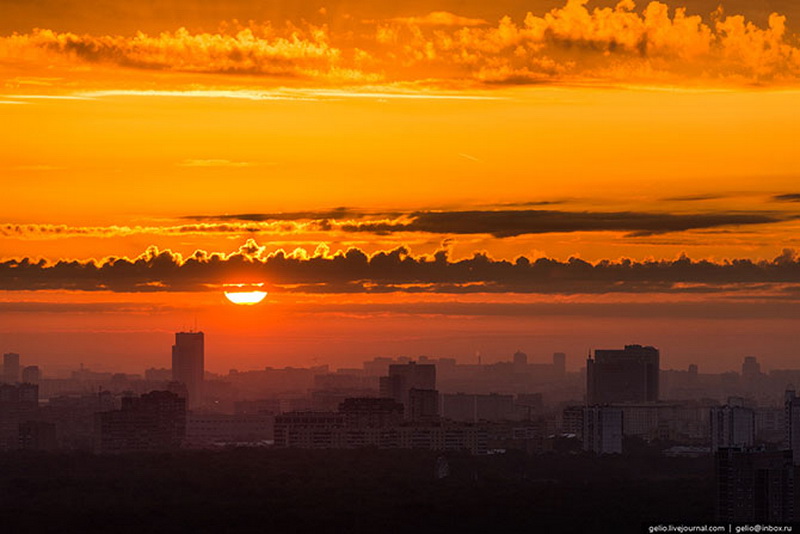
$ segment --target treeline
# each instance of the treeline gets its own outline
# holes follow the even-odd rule
[[[444,461],[436,452],[407,450],[239,450],[119,455],[5,453],[0,456],[0,522],[4,532],[171,532],[368,533],[475,532],[639,532],[643,521],[706,521],[713,517],[713,480],[709,458],[681,459],[650,456],[598,458],[580,455],[529,456],[515,453],[480,457],[450,453]],[[447,465],[448,476],[441,477],[443,463]]]

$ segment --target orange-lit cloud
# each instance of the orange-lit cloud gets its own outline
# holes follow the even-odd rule
[[[124,237],[134,235],[175,235],[232,234],[237,235],[251,233],[278,234],[283,235],[315,229],[317,227],[302,223],[276,221],[274,222],[228,223],[204,223],[164,226],[79,226],[44,224],[0,224],[0,236],[4,237],[28,239],[47,239],[77,237],[98,237],[105,238]]]
[[[507,16],[495,23],[438,10],[425,15],[356,22],[348,19],[334,26],[297,22],[278,27],[270,23],[228,26],[214,33],[191,32],[185,28],[153,35],[140,32],[134,36],[79,34],[42,29],[0,39],[0,56],[6,60],[47,62],[46,57],[60,57],[90,64],[111,64],[126,68],[169,71],[238,74],[308,79],[332,85],[416,81],[518,84],[603,81],[630,83],[680,83],[795,84],[800,80],[800,49],[786,27],[786,16],[773,12],[764,28],[738,15],[717,11],[705,17],[687,14],[686,9],[655,1],[638,6],[631,0],[622,0],[614,7],[590,8],[588,0],[567,0],[566,4],[540,16],[529,13],[520,21]]]

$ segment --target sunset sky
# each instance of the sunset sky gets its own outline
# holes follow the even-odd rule
[[[139,372],[148,367],[168,367],[173,332],[196,326],[207,334],[206,363],[212,371],[326,363],[345,368],[377,356],[454,357],[465,362],[506,360],[519,348],[535,362],[565,350],[569,369],[578,370],[589,350],[638,343],[660,347],[663,368],[685,368],[690,362],[711,373],[739,367],[744,356],[757,355],[766,369],[800,368],[800,5],[793,0],[681,0],[658,2],[562,0],[232,1],[202,0],[0,0],[0,352],[20,352],[24,365],[39,364],[50,377],[82,363],[94,369]],[[235,306],[223,298],[225,283],[262,283],[270,295],[258,306]]]

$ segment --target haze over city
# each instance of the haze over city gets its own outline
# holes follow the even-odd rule
[[[175,456],[175,466],[217,465],[223,477],[255,462],[253,481],[272,481],[238,501],[245,523],[259,500],[287,503],[269,510],[278,530],[332,516],[345,531],[385,531],[382,521],[423,532],[404,507],[422,507],[445,525],[456,515],[475,527],[500,526],[490,515],[535,499],[587,503],[581,492],[645,504],[631,529],[656,521],[793,522],[800,433],[799,358],[800,336],[800,4],[791,0],[402,0],[394,1],[120,0],[0,0],[0,354],[4,354],[0,404],[0,469],[0,487],[56,487],[67,503],[69,488],[51,484],[46,464],[65,470],[73,459],[88,478],[108,456],[128,488],[149,486],[133,467],[140,460],[154,485],[166,488],[183,475],[157,466],[162,454]],[[345,501],[322,500],[276,481],[309,475],[313,489],[328,487],[318,473],[329,459],[340,471],[331,479],[371,502],[367,518]],[[163,518],[166,530],[203,524],[201,507],[213,468],[189,483],[185,518]],[[89,500],[116,518],[142,514],[103,483]],[[730,499],[757,491],[761,469],[776,490],[754,506]],[[91,525],[92,514],[53,503],[78,525]],[[528,531],[570,514],[505,525]],[[363,459],[393,483],[350,466]],[[612,503],[594,523],[621,521]],[[430,502],[401,489],[416,483],[427,489]]]

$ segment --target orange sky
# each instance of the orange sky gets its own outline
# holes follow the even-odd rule
[[[800,264],[791,249],[798,248],[800,81],[797,7],[791,2],[713,2],[496,2],[407,1],[381,7],[366,2],[292,3],[169,1],[147,9],[135,2],[39,2],[34,4],[5,0],[0,28],[0,173],[4,195],[0,226],[0,348],[56,369],[82,361],[131,370],[168,363],[169,334],[199,319],[209,338],[209,365],[216,371],[318,361],[347,366],[377,355],[442,355],[471,359],[478,350],[491,362],[520,348],[543,360],[553,350],[569,350],[575,369],[588,348],[634,342],[660,345],[668,365],[721,369],[737,366],[745,354],[763,357],[771,367],[791,367],[799,339],[790,307],[796,301]],[[269,300],[255,308],[237,309],[222,300],[218,283],[263,280],[271,290]],[[557,261],[556,272],[522,265],[515,275],[501,263],[521,257]],[[411,260],[384,267],[376,253],[403,246]],[[144,254],[135,273],[108,258],[138,258],[151,246],[180,255]],[[55,264],[58,260],[97,261],[98,271]],[[335,259],[350,248],[368,254],[365,263]],[[635,269],[602,267],[628,257]],[[448,251],[441,270],[432,263],[435,251]],[[298,261],[281,268],[279,249]],[[642,318],[643,303],[660,311]],[[588,261],[589,270],[568,261],[573,257]],[[684,255],[707,266],[675,261]],[[196,265],[182,263],[200,249]]]

